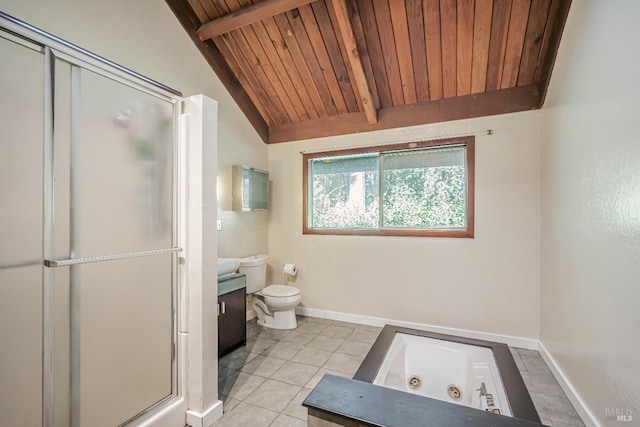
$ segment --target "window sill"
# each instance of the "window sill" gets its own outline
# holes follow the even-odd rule
[[[420,237],[460,238],[474,238],[474,229],[441,229],[437,230],[431,229],[418,229],[414,230],[406,229],[353,229],[303,228],[303,234],[316,235],[325,235],[378,236]]]

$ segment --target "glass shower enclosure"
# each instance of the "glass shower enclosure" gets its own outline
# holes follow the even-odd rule
[[[180,97],[175,93],[153,88],[38,42],[0,27],[0,204],[0,338],[2,347],[0,367],[0,425],[25,426],[115,426],[124,424],[177,395],[176,330],[178,237],[176,124]]]

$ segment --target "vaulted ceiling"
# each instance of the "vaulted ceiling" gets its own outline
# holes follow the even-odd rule
[[[217,75],[265,142],[271,143],[416,125],[535,109],[542,106],[571,0],[165,0]]]

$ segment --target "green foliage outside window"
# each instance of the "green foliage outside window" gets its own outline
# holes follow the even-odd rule
[[[383,227],[437,228],[457,228],[465,226],[465,178],[463,166],[447,166],[422,169],[410,169],[385,171],[384,175],[383,212]]]
[[[461,228],[466,227],[466,181],[464,155],[465,147],[445,148],[369,154],[355,156],[315,159],[310,162],[311,169],[310,180],[312,186],[310,194],[309,219],[312,228],[347,229],[404,228],[416,229]],[[380,169],[383,177],[382,186],[379,181]],[[380,209],[380,195],[382,195],[382,209]]]

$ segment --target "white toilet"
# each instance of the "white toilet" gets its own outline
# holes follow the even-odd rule
[[[274,284],[265,287],[266,283],[267,263],[268,255],[255,255],[240,259],[240,263],[239,272],[246,275],[246,293],[253,293],[253,299],[252,308],[256,313],[259,325],[275,329],[293,329],[297,327],[295,312],[295,308],[301,300],[300,290],[291,286]]]

